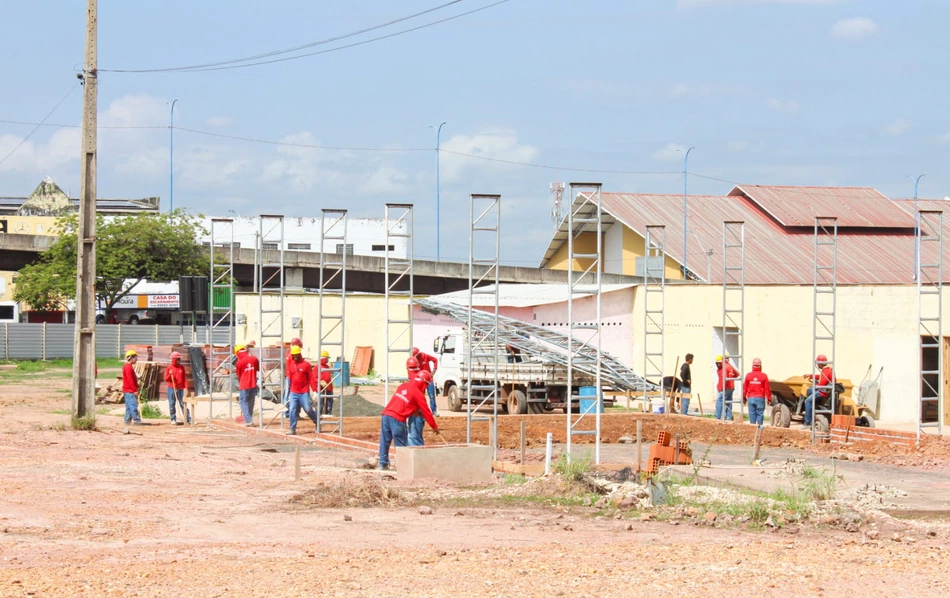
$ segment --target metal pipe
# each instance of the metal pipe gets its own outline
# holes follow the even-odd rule
[[[174,99],[171,103],[170,114],[170,124],[169,128],[170,138],[169,148],[170,152],[169,183],[169,211],[173,211],[173,149],[174,127],[174,109],[178,100]]]
[[[688,159],[690,152],[696,147],[689,147],[684,154],[684,159],[683,180],[684,184],[683,207],[683,260],[682,264],[683,272],[683,279],[686,280],[688,271],[687,262],[687,243],[688,221],[688,197],[687,193],[688,187]],[[683,153],[681,149],[677,148],[677,152]]]
[[[436,156],[436,209],[435,213],[436,217],[436,261],[440,262],[440,138],[441,128],[447,123],[444,121],[437,127],[430,125],[430,128],[436,129],[437,133]]]
[[[922,173],[915,178],[911,175],[905,175],[909,178],[914,181],[914,212],[915,232],[914,255],[914,276],[913,280],[917,280],[919,269],[919,246],[916,240],[920,232],[920,221],[918,205],[918,190],[919,180],[927,173]]]

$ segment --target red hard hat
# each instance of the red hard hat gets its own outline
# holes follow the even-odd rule
[[[752,364],[753,369],[761,369],[762,363],[760,358],[754,358]]]
[[[298,338],[293,338],[291,341],[291,346],[295,346],[302,347],[302,341]]]
[[[176,351],[171,353],[170,357],[172,360],[181,359],[181,355],[180,353]]]
[[[432,381],[432,376],[430,372],[426,370],[422,370],[417,373],[416,377],[416,381],[420,383],[420,385],[424,387],[429,385]]]
[[[819,354],[816,358],[816,364],[824,364],[828,363],[828,361],[827,356],[823,354]]]
[[[411,350],[411,354],[413,357],[417,355],[420,351],[418,347],[413,347]]]
[[[418,361],[415,357],[408,358],[406,363],[406,367],[408,371],[417,371],[420,369],[420,365]]]

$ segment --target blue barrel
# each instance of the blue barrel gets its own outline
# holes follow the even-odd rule
[[[350,386],[350,366],[349,362],[338,359],[334,364],[334,373],[332,382],[335,387]],[[342,374],[342,385],[340,382],[341,372]]]
[[[597,387],[591,386],[584,386],[579,388],[580,404],[580,413],[594,413],[596,411],[603,413],[603,399],[602,392],[598,400]]]

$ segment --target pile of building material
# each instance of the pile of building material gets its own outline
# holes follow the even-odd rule
[[[164,366],[149,361],[139,361],[134,366],[139,385],[139,400],[144,401],[153,400],[159,396],[159,390],[164,374]],[[121,372],[113,382],[100,390],[96,400],[97,403],[111,403],[118,404],[124,402],[124,395],[122,391],[123,382]]]
[[[672,437],[669,432],[660,430],[658,434],[656,443],[651,446],[648,459],[648,466],[647,471],[653,474],[657,473],[660,466],[674,465],[678,465],[682,464],[687,465],[692,463],[691,456],[691,452],[687,440],[679,440],[671,446]]]

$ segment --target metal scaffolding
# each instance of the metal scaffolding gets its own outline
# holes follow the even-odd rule
[[[567,325],[569,338],[574,339],[574,331],[590,331],[583,343],[587,345],[593,344],[596,349],[594,355],[572,349],[569,353],[567,363],[566,432],[566,456],[571,459],[572,437],[593,435],[595,439],[595,464],[600,464],[602,399],[602,285],[603,263],[603,219],[601,195],[602,187],[600,183],[573,183],[569,185],[571,203],[568,212],[568,296]],[[577,362],[584,362],[587,367],[592,356],[595,382],[594,395],[591,408],[580,413],[575,421],[572,412],[572,404],[575,397],[573,385],[573,371]],[[595,312],[593,321],[576,322],[574,318],[574,302],[577,295],[594,296]],[[576,429],[592,409],[594,411],[595,425],[593,430]],[[581,247],[577,249],[575,241],[586,233],[594,233],[594,243],[580,243]],[[575,277],[574,267],[580,268],[580,273]]]
[[[259,302],[260,326],[259,335],[260,387],[259,392],[261,408],[258,425],[265,428],[264,411],[264,399],[279,396],[282,404],[278,411],[282,429],[287,412],[289,397],[283,350],[284,334],[284,289],[285,285],[284,270],[284,215],[260,215],[259,222],[257,253],[259,257],[255,274]]]
[[[332,394],[323,394],[324,399],[334,400],[339,409],[339,415],[335,417],[331,415],[324,417],[320,412],[321,400],[314,408],[318,415],[317,433],[323,432],[325,425],[330,427],[329,431],[343,435],[344,391],[344,366],[346,362],[345,347],[345,317],[347,246],[347,209],[323,209],[321,220],[321,247],[319,265],[319,315],[318,332],[320,352],[327,351],[332,356],[331,347],[336,349],[338,357],[335,361],[331,361],[331,375],[334,382]],[[337,294],[332,288],[339,286],[339,311],[331,310],[325,299],[329,294]],[[326,254],[327,242],[335,242],[336,253]],[[318,364],[318,376],[322,373]],[[339,257],[328,258],[328,255]]]
[[[919,342],[918,358],[920,379],[917,436],[918,443],[926,428],[936,428],[937,434],[941,436],[944,413],[943,378],[942,292],[943,266],[942,226],[943,211],[919,210],[918,215],[918,224],[916,236],[918,313],[917,335]]]
[[[742,401],[742,379],[744,350],[744,221],[723,221],[723,313],[722,336],[724,360],[727,356],[731,364],[738,373],[736,377],[727,377],[723,363],[723,398],[721,420],[731,419],[725,416],[732,413],[737,403],[741,417],[740,421],[744,421],[744,409]],[[726,399],[725,386],[726,381],[731,381],[737,386],[728,402]],[[731,353],[729,347],[734,347]]]
[[[385,208],[385,301],[386,321],[385,340],[386,344],[384,390],[384,397],[387,401],[390,396],[390,358],[391,354],[405,355],[406,359],[410,356],[413,343],[413,332],[412,328],[414,283],[413,276],[413,204],[386,203]],[[406,257],[397,257],[392,255],[396,241],[404,239],[406,244]],[[405,372],[405,368],[396,371]]]
[[[502,398],[499,382],[499,280],[501,205],[501,195],[470,194],[469,285],[466,336],[466,380],[464,392],[467,398],[466,425],[466,442],[471,443],[472,422],[489,421],[493,454],[497,454],[497,425],[499,402]],[[484,364],[493,364],[493,377],[491,381],[485,380],[473,381],[473,365],[476,360]],[[492,296],[493,311],[487,314],[475,307],[475,296]],[[492,417],[474,416],[473,413],[487,404],[491,404]],[[481,325],[477,325],[477,311],[481,317]],[[510,393],[519,393],[522,391],[511,389]],[[482,272],[476,276],[476,267]]]
[[[832,368],[833,373],[837,365],[835,351],[837,268],[837,217],[816,217],[814,227],[813,348],[812,363],[816,364],[818,354],[830,355],[828,363]],[[821,409],[816,396],[813,400],[813,415],[811,425],[812,441],[826,437],[830,432],[832,415],[836,413],[837,392],[835,387],[836,373],[828,385],[819,385],[820,378],[817,374],[812,384],[817,391],[823,391],[829,395],[829,402],[826,408]]]
[[[214,415],[214,406],[216,391],[222,392],[228,403],[228,417],[233,419],[232,396],[235,378],[234,356],[235,334],[233,304],[234,234],[233,218],[212,218],[210,225],[210,240],[209,255],[210,261],[209,276],[208,335],[210,348],[209,363],[210,367],[209,384],[209,423]],[[224,346],[215,345],[216,331],[227,330],[228,345]]]
[[[665,294],[665,225],[646,225],[645,248],[642,264],[643,284],[644,324],[643,335],[644,377],[648,380],[656,380],[660,388],[661,404],[666,405],[665,393],[662,383],[664,372],[664,316]],[[645,386],[643,394],[643,411],[651,411],[649,394]]]

